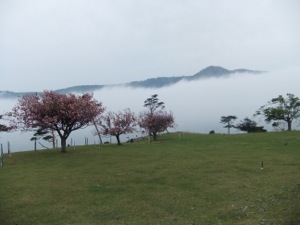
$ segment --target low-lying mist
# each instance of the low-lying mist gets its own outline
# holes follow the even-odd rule
[[[159,100],[165,103],[165,110],[173,112],[177,126],[173,129],[169,129],[169,131],[183,131],[205,133],[209,133],[212,129],[217,133],[226,133],[227,131],[220,122],[221,116],[234,115],[238,117],[237,122],[247,117],[256,121],[260,126],[264,126],[270,131],[274,130],[264,122],[263,118],[253,118],[253,115],[258,108],[279,95],[284,95],[291,93],[299,97],[300,93],[299,82],[300,84],[299,70],[290,70],[292,71],[271,72],[260,74],[236,74],[229,77],[221,78],[213,78],[190,82],[181,82],[171,86],[159,89],[142,89],[138,88],[134,89],[125,86],[116,88],[107,88],[94,92],[94,98],[102,102],[108,111],[118,111],[128,107],[138,115],[140,111],[147,110],[143,106],[145,100],[154,94],[158,94]],[[0,135],[0,141],[7,150],[7,142],[10,142],[11,151],[21,151],[33,149],[33,144],[30,140],[32,133],[22,133],[18,132],[6,133],[2,132]],[[93,127],[73,132],[68,140],[68,144],[74,143],[82,146],[85,142],[85,138],[88,138],[90,144],[99,143],[98,138],[92,134]],[[0,99],[0,114],[10,111],[13,106],[17,103],[17,100]],[[123,135],[121,139],[124,143],[131,135]],[[293,129],[296,129],[299,123],[293,123]],[[238,130],[232,129],[232,133],[238,133]],[[44,145],[51,147],[50,144],[43,142]],[[109,141],[109,138],[104,138],[104,141]],[[133,136],[139,136],[142,134],[138,133]],[[38,149],[43,149],[39,144]],[[114,136],[111,141],[115,141]]]

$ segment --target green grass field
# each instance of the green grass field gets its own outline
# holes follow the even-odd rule
[[[5,155],[3,168],[0,168],[0,225],[63,225],[132,224],[168,224],[231,225],[235,224],[246,225],[272,224],[277,225],[300,225],[300,131],[291,132],[225,135],[202,135],[198,134],[176,133],[159,136],[157,142],[139,142],[120,145],[104,145],[100,149],[96,146],[71,147],[65,155],[56,150],[49,150],[13,153],[11,157]],[[262,160],[265,168],[261,169]]]

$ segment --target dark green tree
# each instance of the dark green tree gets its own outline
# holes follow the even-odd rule
[[[43,140],[48,142],[52,142],[53,146],[54,149],[55,147],[55,142],[54,144],[55,137],[52,131],[52,135],[51,132],[49,129],[42,127],[38,127],[33,135],[33,137],[29,140],[34,141],[34,150],[36,150],[36,144],[38,140]],[[40,145],[41,145],[46,148],[45,146],[40,143]]]
[[[144,107],[147,107],[148,108],[151,115],[153,115],[155,111],[159,110],[163,110],[165,108],[164,103],[165,102],[160,102],[158,98],[158,96],[159,95],[155,94],[153,95],[149,98],[147,98],[144,102]]]
[[[244,120],[240,121],[240,123],[233,127],[235,127],[235,128],[240,130],[243,131],[250,133],[259,132],[266,132],[266,131],[263,126],[257,126],[257,123],[256,122],[252,120],[247,117]]]
[[[0,124],[0,132],[7,132],[11,130],[12,128],[12,127],[2,124]],[[0,120],[3,119],[3,115],[0,115]]]
[[[254,115],[257,116],[261,115],[265,117],[265,121],[269,123],[273,121],[273,126],[277,125],[279,121],[284,121],[287,123],[288,127],[288,131],[292,131],[292,122],[296,119],[300,117],[300,102],[299,98],[292,94],[288,93],[286,98],[285,98],[281,95],[280,95],[276,98],[270,99],[272,100],[268,102],[268,104],[262,106],[258,109]]]
[[[233,122],[233,121],[237,119],[237,117],[233,115],[228,115],[230,116],[222,116],[221,119],[220,123],[227,124],[223,127],[228,129],[228,134],[230,134],[230,129],[234,127]]]

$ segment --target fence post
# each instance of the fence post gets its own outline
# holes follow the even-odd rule
[[[1,166],[2,168],[3,166],[3,146],[1,143],[1,150],[0,154],[1,162],[0,160]]]
[[[10,157],[11,156],[10,147],[10,142],[8,142],[8,156]]]

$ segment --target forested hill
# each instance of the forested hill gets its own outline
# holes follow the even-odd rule
[[[166,86],[172,85],[180,81],[184,80],[189,81],[193,81],[201,79],[217,77],[222,77],[227,76],[238,73],[247,73],[254,74],[263,73],[263,71],[257,71],[253,70],[243,69],[228,70],[224,68],[215,66],[211,66],[206,68],[191,76],[168,77],[162,77],[152,78],[142,81],[136,81],[128,83],[128,85],[132,87],[151,88],[160,88]]]
[[[254,74],[262,73],[265,71],[260,71],[244,69],[240,69],[230,70],[217,66],[210,66],[206,68],[191,76],[162,77],[152,78],[146,80],[129,82],[129,83],[120,84],[112,85],[81,85],[77,86],[69,87],[62,89],[55,90],[56,92],[64,94],[69,93],[75,93],[92,92],[106,87],[110,87],[125,86],[135,88],[161,88],[167,86],[173,85],[180,81],[194,81],[196,80],[217,77],[222,77],[227,76],[238,73],[243,74],[243,73]],[[0,91],[0,98],[16,98],[23,95],[28,94],[35,93],[37,92],[18,92],[4,91]]]

